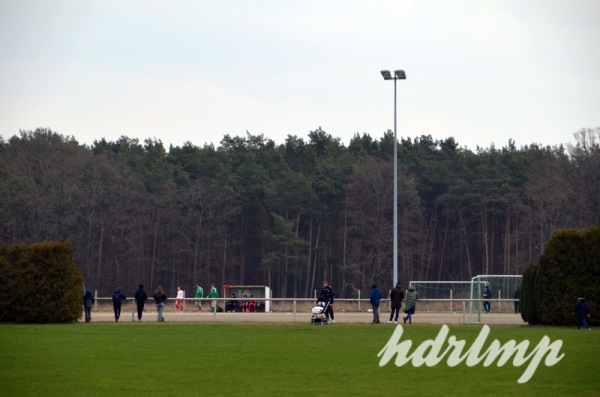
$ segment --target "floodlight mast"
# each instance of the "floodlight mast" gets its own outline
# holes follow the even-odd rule
[[[397,181],[398,177],[397,164],[397,125],[396,82],[398,80],[403,80],[407,78],[404,70],[395,70],[393,77],[389,70],[382,70],[381,74],[384,80],[394,80],[394,179],[393,218],[393,286],[395,286],[398,281],[398,201],[398,186]]]

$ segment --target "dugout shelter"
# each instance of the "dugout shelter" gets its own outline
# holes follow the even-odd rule
[[[266,286],[256,285],[226,285],[224,293],[224,297],[229,298],[231,293],[234,293],[236,297],[240,299],[244,297],[245,293],[249,298],[252,294],[257,302],[257,312],[271,312],[271,292],[270,287]],[[241,301],[238,301],[238,306],[240,305]]]

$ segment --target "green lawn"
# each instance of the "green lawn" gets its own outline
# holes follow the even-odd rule
[[[600,332],[569,328],[492,326],[486,345],[494,338],[501,342],[529,340],[533,348],[545,334],[553,341],[561,338],[565,357],[553,367],[546,367],[542,361],[532,379],[523,385],[516,382],[527,366],[513,367],[512,361],[501,367],[467,366],[463,363],[455,367],[448,367],[445,360],[433,367],[394,366],[393,361],[381,368],[377,354],[390,338],[394,329],[391,325],[334,324],[327,326],[287,324],[203,324],[147,323],[79,324],[64,325],[0,325],[0,395],[11,396],[226,396],[395,396],[399,395],[424,396],[561,396],[565,395],[600,396]],[[440,329],[439,325],[406,325],[402,340],[411,339],[414,348],[426,339],[434,339]],[[450,334],[468,341],[467,347],[478,336],[481,326],[450,326]]]

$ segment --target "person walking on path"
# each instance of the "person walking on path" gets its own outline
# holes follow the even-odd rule
[[[121,309],[122,301],[126,300],[126,296],[122,293],[120,288],[117,288],[112,297],[113,306],[115,319],[115,322],[118,322],[121,313]]]
[[[581,293],[573,310],[573,314],[577,315],[578,320],[577,325],[577,329],[580,329],[581,325],[585,326],[585,327],[589,332],[590,328],[586,319],[590,317],[589,309],[582,294]]]
[[[180,312],[184,312],[184,303],[185,291],[184,291],[179,287],[181,286],[177,286],[177,294],[175,304],[175,309]]]
[[[148,299],[147,293],[145,292],[144,287],[141,283],[139,287],[134,296],[136,302],[137,308],[137,315],[138,321],[141,321],[142,317],[142,315],[146,300]]]
[[[85,314],[85,322],[87,323],[91,321],[91,310],[94,304],[94,298],[91,291],[87,289],[83,297],[83,301]]]
[[[324,280],[318,301],[323,302],[326,307],[325,314],[326,318],[330,318],[332,323],[336,321],[334,319],[334,315],[333,306],[335,293],[333,288],[328,284],[328,281]]]
[[[197,283],[196,295],[195,296],[196,301],[197,309],[198,314],[202,313],[202,301],[201,301],[204,297],[204,293],[203,289],[200,284],[201,283]]]
[[[406,293],[406,303],[404,312],[408,315],[402,318],[405,324],[407,320],[410,325],[412,322],[412,316],[415,312],[416,306],[416,302],[418,299],[418,294],[416,291],[415,287],[411,284],[408,289]]]
[[[216,288],[214,282],[211,286],[209,293],[208,298],[212,299],[211,302],[211,312],[213,312],[217,310],[217,300],[215,300],[219,297],[218,292]]]
[[[154,294],[154,299],[157,306],[157,322],[164,322],[166,321],[164,317],[163,316],[163,312],[165,304],[167,300],[167,298],[166,294],[165,294],[162,286],[158,286],[157,289]]]
[[[379,316],[379,309],[381,298],[381,294],[380,290],[377,286],[376,284],[373,284],[371,288],[370,298],[370,302],[372,306],[373,314],[373,319],[372,323],[375,324],[380,323]]]
[[[404,299],[404,291],[401,286],[401,282],[397,282],[396,286],[392,289],[389,296],[391,305],[391,310],[390,317],[388,323],[392,322],[397,323],[398,321],[399,314],[401,307],[402,300]]]
[[[514,311],[516,314],[520,312],[520,288],[518,287],[516,287],[514,291],[513,298],[514,300],[515,298],[514,305]]]

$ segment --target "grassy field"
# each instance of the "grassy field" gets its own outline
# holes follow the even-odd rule
[[[335,324],[327,326],[288,324],[207,324],[144,323],[82,324],[64,325],[0,325],[0,395],[11,396],[245,396],[395,396],[399,395],[454,396],[561,396],[565,395],[600,396],[600,333],[568,328],[492,326],[486,345],[494,338],[501,342],[529,340],[533,348],[545,334],[552,340],[562,339],[565,356],[556,366],[546,367],[542,361],[532,379],[523,385],[516,382],[527,366],[513,367],[512,360],[503,367],[478,365],[468,368],[464,363],[451,368],[444,361],[433,367],[396,366],[392,362],[380,368],[377,354],[390,338],[395,327],[390,325]],[[413,348],[426,339],[434,339],[440,329],[439,325],[405,325],[403,339],[413,340]],[[450,326],[450,334],[468,341],[467,348],[479,333],[481,326],[457,326]]]

